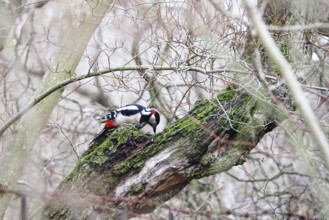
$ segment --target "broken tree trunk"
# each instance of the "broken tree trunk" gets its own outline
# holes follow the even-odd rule
[[[90,217],[100,219],[110,219],[120,217],[120,207],[128,208],[130,216],[135,214],[152,212],[157,206],[171,198],[179,192],[192,180],[227,171],[234,166],[244,163],[248,154],[265,134],[275,127],[273,110],[263,101],[258,100],[245,92],[235,91],[233,87],[230,87],[211,100],[201,100],[196,103],[194,108],[183,118],[168,126],[164,131],[153,136],[145,134],[128,125],[122,126],[96,141],[84,155],[69,176],[61,183],[44,210],[45,217],[52,219],[86,219]]]

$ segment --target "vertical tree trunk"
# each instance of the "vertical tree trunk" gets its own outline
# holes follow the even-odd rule
[[[71,27],[60,43],[61,50],[58,57],[53,63],[49,70],[44,76],[41,87],[36,91],[36,96],[49,88],[66,79],[72,76],[91,37],[98,26],[101,20],[108,10],[110,6],[111,0],[94,0],[87,3],[83,1],[79,2],[80,8],[77,25]],[[17,133],[8,146],[1,155],[0,162],[2,165],[0,168],[0,183],[2,188],[14,189],[17,181],[21,174],[22,168],[39,136],[44,125],[47,121],[52,111],[57,104],[63,90],[58,90],[50,95],[39,103],[31,110],[23,116],[17,126]],[[11,196],[7,194],[1,197],[0,204],[0,218],[3,218],[6,209],[10,201]],[[67,13],[74,9],[68,8]]]

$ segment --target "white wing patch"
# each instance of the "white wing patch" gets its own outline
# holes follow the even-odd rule
[[[142,115],[138,114],[137,114],[129,116],[125,116],[121,114],[118,114],[115,120],[115,121],[118,125],[127,124],[131,124],[137,127],[137,128],[141,128],[145,126],[146,124],[147,123],[142,123],[141,125],[140,120],[140,116]]]

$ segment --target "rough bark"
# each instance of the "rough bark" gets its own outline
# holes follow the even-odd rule
[[[17,131],[10,144],[4,150],[0,156],[0,161],[3,165],[0,169],[0,187],[7,189],[15,189],[16,183],[21,175],[22,169],[28,156],[41,133],[42,128],[49,118],[52,111],[57,104],[61,96],[63,89],[54,92],[45,98],[26,114],[23,116],[17,126]],[[62,48],[54,62],[51,70],[48,71],[43,78],[43,82],[36,92],[35,97],[42,93],[51,87],[62,81],[71,77],[89,41],[98,26],[98,25],[110,6],[111,0],[95,0],[81,6],[81,11],[83,18],[82,22],[68,31],[59,44]],[[2,219],[12,196],[9,193],[2,196],[0,202],[0,217]]]
[[[88,218],[107,219],[117,218],[121,213],[120,208],[128,207],[130,216],[136,214],[152,212],[155,208],[175,195],[187,185],[192,180],[227,171],[234,166],[243,164],[250,151],[264,135],[275,127],[273,109],[267,105],[244,92],[237,92],[231,87],[211,100],[201,100],[196,103],[194,108],[183,118],[167,127],[163,132],[153,136],[143,133],[128,125],[119,128],[109,133],[101,139],[96,141],[84,155],[71,173],[60,185],[45,208],[44,215],[51,219],[69,219],[73,218],[84,219]]]

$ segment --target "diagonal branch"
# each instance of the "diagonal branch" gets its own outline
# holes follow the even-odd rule
[[[261,17],[260,13],[258,12],[256,7],[251,4],[248,0],[244,0],[245,5],[252,23],[254,29],[257,35],[261,41],[264,47],[267,51],[270,57],[273,61],[278,67],[290,91],[293,98],[305,121],[305,123],[309,128],[313,138],[319,147],[322,152],[325,159],[327,165],[329,165],[329,146],[328,141],[326,136],[319,125],[319,123],[308,101],[305,96],[303,91],[300,86],[291,66],[282,54],[276,45],[266,26]]]
[[[44,214],[47,218],[54,219],[88,218],[117,219],[121,214],[120,207],[127,207],[130,216],[152,212],[155,208],[175,195],[185,187],[192,180],[227,171],[234,166],[244,163],[248,154],[264,135],[277,125],[274,121],[275,111],[269,112],[268,108],[263,115],[262,110],[265,104],[259,105],[259,101],[244,92],[236,92],[232,86],[211,100],[199,100],[193,109],[183,118],[168,127],[161,133],[152,136],[145,134],[129,126],[123,126],[104,136],[90,147],[81,159],[67,179],[62,182],[44,210]]]

